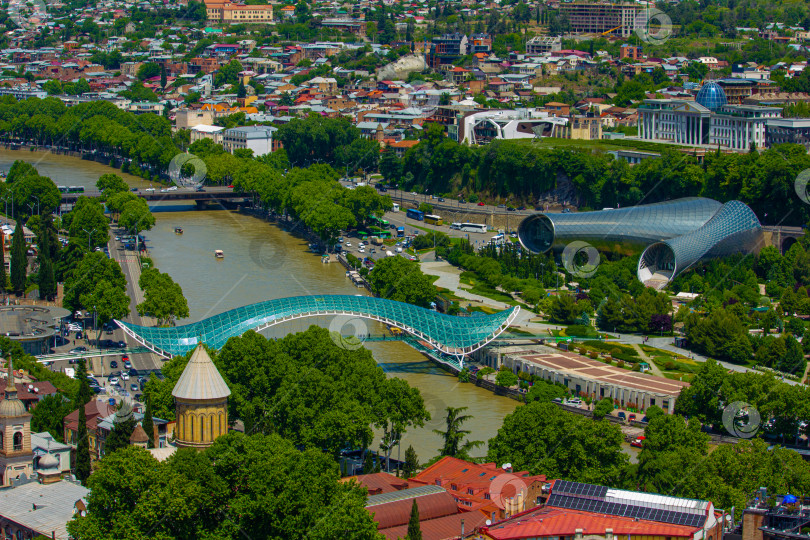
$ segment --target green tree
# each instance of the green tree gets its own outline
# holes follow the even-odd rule
[[[76,239],[92,249],[101,246],[106,245],[109,239],[109,222],[104,213],[103,205],[95,199],[82,196],[77,201],[72,211],[63,217],[63,224],[67,228],[72,239]]]
[[[144,302],[137,305],[138,313],[142,315],[148,314],[158,319],[158,325],[173,325],[176,319],[189,317],[188,303],[179,284],[175,283],[169,274],[160,272],[154,268],[150,268],[143,271],[139,279],[139,286],[144,292]]]
[[[422,540],[423,537],[420,526],[419,510],[416,497],[413,500],[412,507],[407,530],[406,540]]]
[[[624,439],[619,427],[604,420],[598,421],[565,412],[553,404],[534,401],[516,408],[514,412],[506,417],[495,438],[490,440],[487,460],[499,463],[511,462],[516,470],[526,470],[533,474],[544,474],[550,477],[604,485],[617,485],[621,479],[629,459],[620,449]]]
[[[120,176],[110,173],[102,175],[96,183],[96,188],[102,192],[102,199],[108,201],[112,195],[123,192],[128,192],[129,190],[128,184]]]
[[[45,258],[40,263],[37,278],[40,299],[45,300],[53,300],[57,294],[57,285],[55,275],[55,269],[54,264],[50,258]]]
[[[593,420],[602,420],[614,410],[614,404],[612,400],[608,398],[603,398],[598,402],[594,408],[593,413]]]
[[[87,485],[87,481],[91,472],[91,459],[89,447],[89,439],[87,427],[87,420],[85,406],[92,398],[92,394],[87,376],[86,364],[83,358],[78,361],[76,373],[79,385],[74,406],[78,408],[79,412],[79,416],[76,445],[77,445],[75,469],[76,477],[81,481],[83,485]]]
[[[141,65],[138,69],[137,74],[137,78],[141,81],[153,78],[160,75],[161,69],[160,65],[154,62],[148,62]]]
[[[57,441],[64,442],[64,418],[72,412],[71,401],[61,393],[54,394],[45,396],[38,401],[32,412],[31,426],[31,430],[38,433],[48,431]]]
[[[162,66],[161,64],[160,77],[160,90],[161,92],[165,91],[167,83],[167,75],[165,65],[164,63]]]
[[[68,525],[69,534],[78,540],[112,540],[118,538],[217,538],[235,540],[246,535],[253,537],[325,540],[335,538],[358,540],[378,540],[377,525],[365,509],[366,491],[355,484],[341,482],[338,467],[332,458],[314,449],[300,451],[290,442],[277,435],[247,435],[230,433],[217,439],[211,447],[201,452],[181,449],[164,462],[159,462],[144,449],[129,446],[106,456],[88,481],[87,515],[75,517]],[[294,501],[294,512],[288,512],[290,501]]]
[[[470,415],[463,415],[462,413],[467,410],[467,407],[458,407],[460,408],[447,407],[446,412],[446,431],[434,430],[434,433],[442,436],[444,441],[443,447],[439,450],[441,456],[450,456],[468,460],[470,459],[469,452],[475,448],[483,445],[483,441],[469,441],[465,439],[471,431],[462,429],[462,425],[473,417]]]
[[[109,455],[118,450],[130,446],[130,440],[133,432],[137,424],[129,409],[129,415],[126,419],[120,420],[116,414],[113,428],[110,432],[106,439],[104,449],[104,455]],[[128,408],[128,404],[123,406]]]
[[[543,380],[535,380],[525,398],[526,403],[537,401],[545,403],[553,401],[556,398],[565,398],[568,394],[567,389],[559,385]]]
[[[682,417],[675,415],[659,415],[650,420],[645,430],[645,440],[639,459],[636,481],[640,489],[661,493],[670,493],[677,489],[683,480],[684,471],[691,471],[703,460],[708,451],[708,435],[701,432],[699,422],[693,420],[687,424]]]
[[[123,319],[129,312],[130,299],[123,288],[104,279],[102,279],[91,285],[92,289],[87,293],[82,295],[80,298],[81,305],[94,312],[98,326],[97,331],[97,341],[100,336],[103,325],[115,319]]]
[[[502,369],[497,373],[495,381],[497,386],[503,387],[510,388],[518,384],[519,380],[518,376],[511,371]]]
[[[402,470],[402,477],[407,479],[415,475],[418,470],[420,466],[418,461],[418,457],[415,451],[410,444],[405,453],[405,459],[404,464]]]
[[[426,214],[432,214],[433,208],[434,207],[430,204],[424,202],[419,204],[418,210]]]
[[[153,419],[153,412],[152,407],[151,398],[147,393],[146,400],[146,404],[144,416],[141,424],[148,437],[147,448],[155,448],[155,435]]]
[[[143,231],[150,230],[155,224],[155,219],[145,199],[138,198],[135,200],[125,203],[120,213],[118,222],[120,226],[136,235]]]
[[[237,94],[237,98],[245,98],[247,94],[247,92],[243,81],[240,79],[238,86],[236,96]]]
[[[22,223],[18,220],[12,237],[11,252],[11,283],[14,293],[18,296],[24,293],[26,286],[28,259],[27,261],[27,252]]]
[[[64,284],[64,295],[63,306],[73,311],[84,309],[92,310],[95,303],[100,314],[102,307],[108,302],[100,296],[111,289],[102,282],[107,282],[110,286],[125,293],[126,287],[126,280],[118,263],[101,252],[92,252],[87,254],[77,262],[74,269],[66,272]],[[110,309],[110,316],[123,316],[118,308],[122,300],[121,295],[117,295],[109,301]]]
[[[403,257],[388,257],[378,261],[374,268],[369,275],[369,280],[371,284],[373,293],[381,297],[426,307],[432,302],[436,294],[436,288],[422,271],[418,264],[407,260]]]

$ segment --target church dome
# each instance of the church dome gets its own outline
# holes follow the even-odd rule
[[[704,84],[700,89],[696,97],[696,102],[701,105],[714,112],[720,109],[722,106],[727,104],[727,97],[722,87],[715,82],[709,81]]]
[[[0,402],[0,418],[11,418],[23,416],[27,414],[24,404],[20,400],[16,398],[16,391],[13,397],[9,397],[9,393],[6,394],[6,399]]]
[[[203,346],[199,344],[192,354],[181,376],[173,389],[172,394],[175,398],[183,400],[213,400],[227,398],[230,394],[230,390]]]
[[[43,470],[53,470],[58,469],[59,465],[59,461],[57,457],[51,454],[46,454],[39,459],[38,464],[38,469]]]

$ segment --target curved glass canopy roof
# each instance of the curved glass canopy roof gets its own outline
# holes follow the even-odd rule
[[[120,321],[115,321],[127,334],[154,352],[168,358],[187,353],[201,342],[219,350],[230,337],[238,336],[249,330],[262,330],[281,323],[307,317],[348,315],[378,321],[401,329],[427,342],[444,353],[461,355],[475,351],[494,339],[513,322],[519,311],[517,307],[493,314],[467,317],[452,316],[401,302],[373,297],[341,295],[322,295],[293,297],[270,300],[233,309],[197,322],[181,326],[161,328],[146,327]]]

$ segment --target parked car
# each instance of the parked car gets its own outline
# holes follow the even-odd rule
[[[118,364],[115,360],[111,360],[113,361],[110,361],[110,369],[114,369],[118,368]]]
[[[129,380],[130,378],[130,374],[129,376],[128,372],[125,371],[121,373],[121,379],[125,381]]]
[[[136,383],[131,383],[130,386],[131,391],[135,392],[140,391],[140,388],[138,384]]]
[[[127,369],[132,369],[131,361],[127,360],[125,361],[124,362],[124,367]]]
[[[626,419],[626,414],[623,412],[619,412],[617,417],[623,421],[627,420]]]
[[[478,206],[485,206],[485,203],[484,202],[480,202],[479,201]]]
[[[437,201],[440,202],[445,202],[445,199],[442,197],[438,197]]]
[[[108,379],[109,384],[113,385],[114,386],[119,385],[120,382],[118,378],[119,377],[113,376]]]
[[[514,212],[516,209],[513,207],[509,207],[508,206],[507,211]]]
[[[636,421],[636,415],[634,414],[630,414],[628,417],[628,421],[631,422]]]
[[[506,205],[502,204],[500,204],[496,207],[501,208],[506,208]]]

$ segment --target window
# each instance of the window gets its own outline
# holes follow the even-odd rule
[[[22,432],[15,432],[13,436],[13,449],[14,451],[18,451],[23,449],[23,436]]]
[[[0,431],[0,449],[3,449],[3,439],[4,435],[2,431]]]

